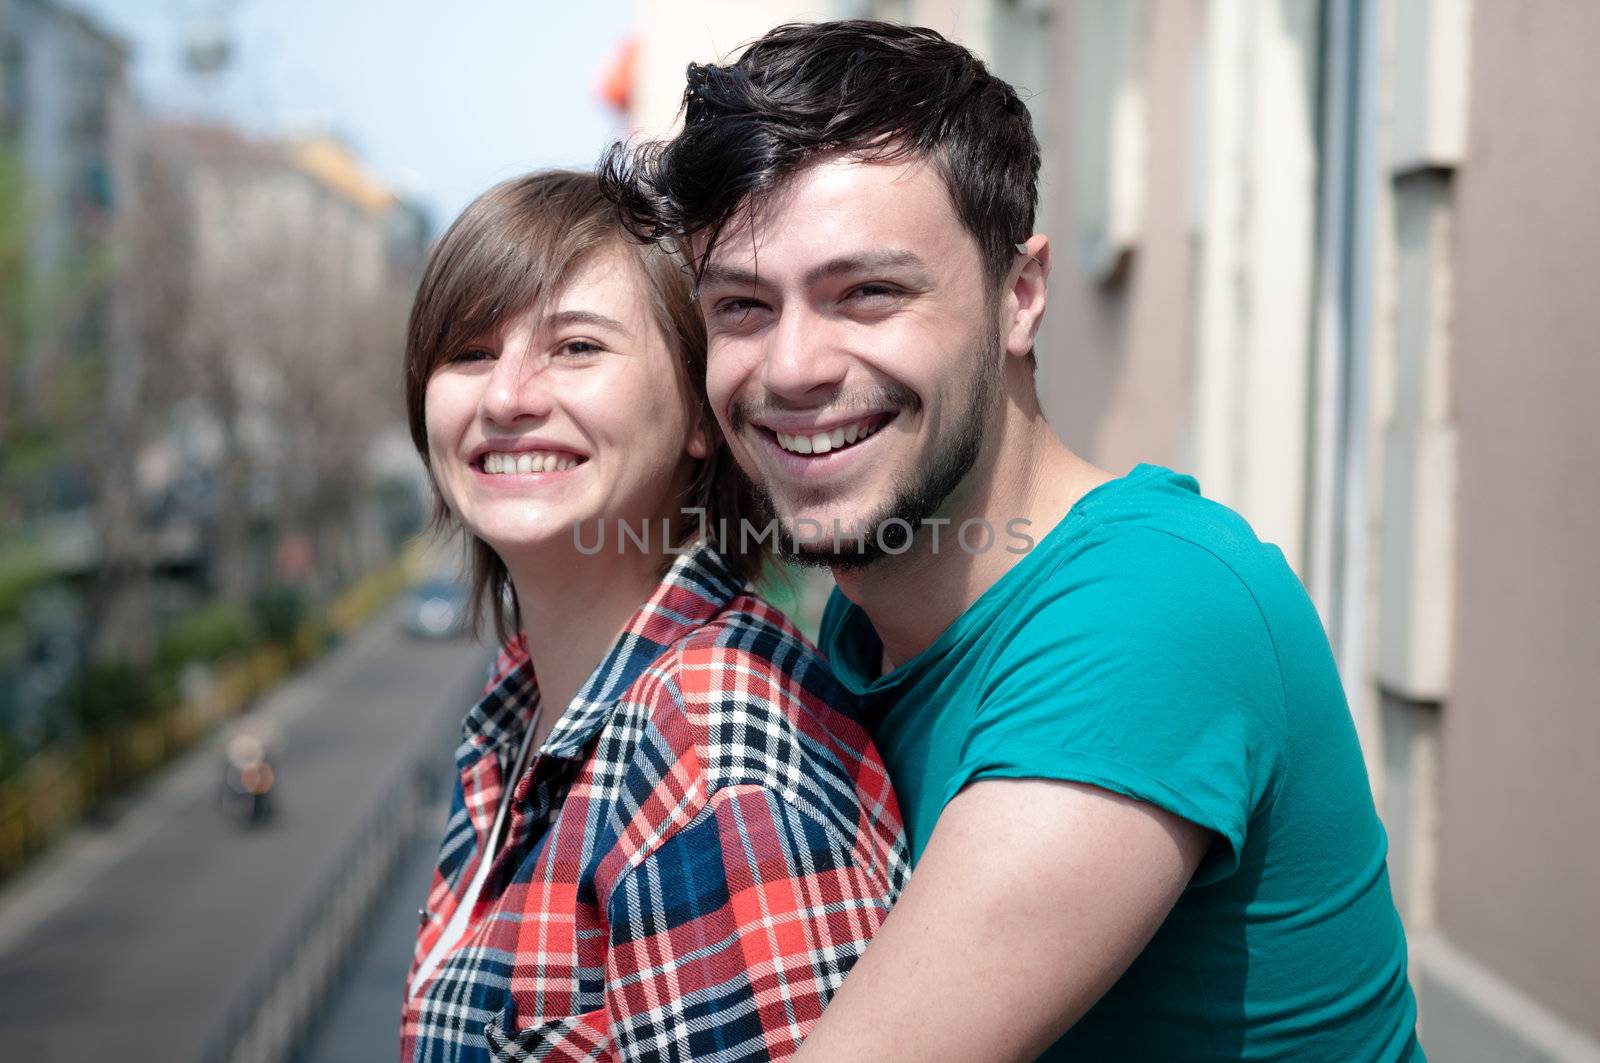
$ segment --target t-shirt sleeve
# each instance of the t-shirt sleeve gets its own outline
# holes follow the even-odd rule
[[[1197,872],[1196,883],[1212,882],[1236,870],[1250,817],[1275,787],[1284,741],[1283,686],[1276,653],[1256,600],[1232,568],[1200,546],[1160,531],[1132,528],[1089,547],[1060,577],[1041,580],[1042,587],[1010,621],[1014,625],[989,668],[958,769],[943,799],[947,801],[971,781],[999,778],[1043,778],[1086,783],[1153,804],[1220,835],[1226,846],[1214,847]]]

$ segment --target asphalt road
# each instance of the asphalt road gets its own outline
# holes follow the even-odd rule
[[[0,897],[0,1056],[37,1063],[113,1058],[129,1063],[193,1061],[230,1004],[282,940],[383,796],[423,754],[447,773],[461,717],[481,686],[489,651],[471,640],[418,641],[401,634],[390,614],[264,699],[250,716],[270,721],[280,734],[274,816],[265,826],[243,830],[220,815],[218,799],[222,758],[220,738],[205,742],[131,799],[109,824],[80,831]],[[423,886],[398,882],[393,897],[418,892]],[[398,981],[389,1023],[398,1023]],[[393,1058],[397,1043],[385,1041],[384,1058]],[[395,1037],[394,1031],[374,1030],[373,1037]]]
[[[326,1010],[299,1056],[301,1063],[396,1063],[399,1055],[399,1027],[405,975],[409,969],[418,921],[418,910],[424,902],[443,831],[443,808],[433,815],[399,864],[386,894],[377,907],[358,948],[354,949],[340,983],[326,1004]]]

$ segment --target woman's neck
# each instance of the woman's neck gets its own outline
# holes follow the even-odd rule
[[[521,557],[507,563],[520,608],[522,629],[537,680],[543,707],[534,736],[536,746],[542,743],[591,673],[639,608],[655,591],[666,556],[638,550],[619,554],[605,551],[589,556],[572,549]]]

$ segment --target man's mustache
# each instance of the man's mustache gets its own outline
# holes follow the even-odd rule
[[[829,396],[825,401],[796,402],[773,396],[735,401],[729,408],[729,422],[734,430],[740,430],[753,420],[774,415],[800,412],[823,415],[879,412],[892,409],[906,409],[914,413],[921,408],[921,399],[910,389],[900,385],[883,385]]]

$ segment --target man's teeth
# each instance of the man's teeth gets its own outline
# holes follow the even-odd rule
[[[543,472],[563,471],[579,464],[581,459],[565,453],[527,451],[515,453],[491,452],[483,458],[483,470],[490,474],[524,474]]]
[[[863,421],[844,426],[837,427],[828,432],[793,435],[780,432],[774,433],[782,449],[801,454],[824,454],[857,442],[875,433],[881,425]]]

